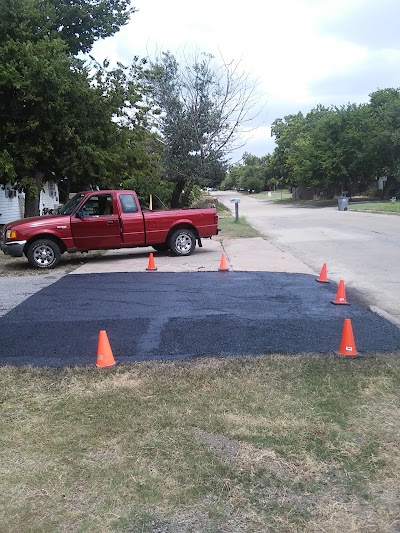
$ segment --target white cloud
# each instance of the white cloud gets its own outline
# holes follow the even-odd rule
[[[131,22],[114,37],[95,45],[93,54],[99,61],[107,57],[112,61],[121,61],[128,64],[135,55],[151,55],[167,49],[176,54],[188,54],[194,50],[207,51],[218,57],[222,55],[226,61],[241,61],[241,67],[260,83],[267,105],[256,139],[250,140],[241,151],[251,151],[251,146],[257,146],[259,156],[272,149],[270,135],[265,142],[266,150],[262,151],[262,138],[272,121],[287,114],[307,111],[319,103],[340,105],[357,98],[363,99],[386,81],[399,86],[397,73],[394,69],[400,50],[400,33],[393,34],[400,12],[400,2],[396,0],[381,0],[378,6],[375,0],[250,0],[243,2],[232,0],[205,0],[195,3],[184,0],[137,0],[134,4],[139,10],[132,18]],[[385,22],[393,33],[385,37]],[[376,32],[372,31],[376,20],[380,23]],[[357,82],[357,73],[361,74],[362,87]]]

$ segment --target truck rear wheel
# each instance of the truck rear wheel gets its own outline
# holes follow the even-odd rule
[[[194,251],[196,244],[196,238],[192,230],[186,229],[180,229],[173,232],[170,237],[168,242],[171,252],[175,255],[185,256],[190,255]]]
[[[55,267],[58,263],[60,259],[61,253],[59,246],[53,241],[48,239],[41,239],[37,240],[30,244],[26,254],[30,265],[35,268],[46,269],[51,269]]]

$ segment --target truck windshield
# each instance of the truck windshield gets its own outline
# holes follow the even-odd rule
[[[62,215],[69,215],[73,214],[76,209],[81,202],[84,197],[84,194],[77,194],[69,200],[60,210],[59,213]]]

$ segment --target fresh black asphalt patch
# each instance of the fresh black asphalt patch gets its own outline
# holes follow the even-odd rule
[[[36,293],[0,318],[0,364],[45,366],[94,365],[96,361],[98,334],[100,330],[106,330],[116,362],[152,360],[173,360],[204,356],[256,355],[274,353],[298,354],[303,353],[326,354],[336,352],[339,348],[344,318],[351,318],[357,351],[363,354],[374,352],[396,351],[400,349],[400,329],[373,313],[363,305],[352,299],[351,291],[346,290],[350,306],[334,306],[329,302],[335,298],[336,284],[318,284],[311,275],[262,272],[224,272],[174,273],[146,272],[142,273],[123,273],[68,275]]]

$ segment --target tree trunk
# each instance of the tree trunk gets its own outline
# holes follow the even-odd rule
[[[185,180],[181,178],[176,182],[174,190],[171,197],[171,208],[177,208],[181,206],[180,201],[180,197],[182,192],[185,185]]]
[[[58,184],[59,192],[59,203],[61,204],[65,204],[69,199],[70,189],[70,185],[71,181],[72,180],[68,179],[63,181]]]
[[[181,204],[182,207],[188,207],[190,194],[192,191],[194,185],[194,181],[190,181],[185,188],[185,191],[182,197]]]
[[[384,187],[382,191],[381,199],[386,201],[389,197],[390,193],[391,190],[395,188],[396,184],[396,179],[392,176],[388,176]]]
[[[40,193],[44,176],[44,172],[39,171],[35,171],[33,179],[34,183],[30,186],[26,188],[25,195],[25,201],[24,218],[35,216],[39,215],[39,203]]]

